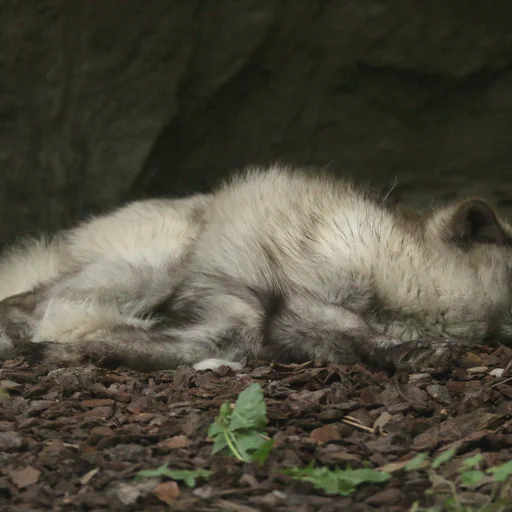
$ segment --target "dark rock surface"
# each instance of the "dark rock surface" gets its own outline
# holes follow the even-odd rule
[[[37,2],[1,0],[0,13],[0,242],[40,229],[55,229],[86,213],[109,207],[128,197],[165,194],[178,195],[209,187],[229,170],[249,163],[286,162],[324,166],[390,188],[396,178],[395,196],[427,205],[434,200],[475,193],[489,197],[507,213],[512,213],[512,14],[508,1],[449,0],[406,2],[402,0],[218,0],[214,2],[171,0],[41,0]]]

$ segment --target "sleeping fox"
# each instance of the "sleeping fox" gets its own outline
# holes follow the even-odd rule
[[[137,201],[45,240],[28,241],[7,251],[0,265],[0,358],[9,358],[19,349],[54,364],[75,365],[90,362],[106,367],[125,366],[145,372],[191,364],[200,369],[252,359],[292,362],[319,359],[340,364],[363,362],[386,368],[415,370],[425,367],[448,368],[463,349],[491,338],[507,344],[512,337],[512,230],[483,200],[471,199],[447,205],[426,215],[412,214],[347,181],[317,171],[280,166],[250,168],[230,178],[210,194],[185,198]]]

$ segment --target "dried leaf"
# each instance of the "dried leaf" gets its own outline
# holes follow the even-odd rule
[[[98,467],[91,470],[81,477],[80,482],[83,485],[87,485],[92,479],[100,470],[100,468]]]
[[[176,500],[180,494],[180,490],[178,484],[173,481],[169,481],[158,484],[152,491],[152,494],[158,498],[161,501],[170,505]]]
[[[330,424],[313,430],[310,434],[310,438],[319,443],[326,443],[332,441],[340,440],[341,436],[338,427],[334,425]]]
[[[34,484],[38,482],[40,477],[41,473],[40,471],[30,466],[26,466],[25,468],[18,470],[13,470],[9,472],[11,479],[15,485],[19,488],[24,488]]]

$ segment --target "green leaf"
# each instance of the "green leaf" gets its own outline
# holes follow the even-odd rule
[[[495,480],[499,482],[503,482],[507,480],[512,474],[512,460],[511,460],[499,466],[490,468],[486,471],[493,474]]]
[[[230,404],[228,403],[223,403],[220,408],[219,413],[219,417],[222,421],[222,419],[229,420],[233,411]]]
[[[338,480],[337,483],[337,490],[334,492],[330,492],[330,494],[336,494],[334,493],[344,496],[348,496],[354,492],[356,488],[356,486],[351,482],[350,481]]]
[[[198,469],[196,470],[169,470],[166,476],[167,476],[173,480],[182,481],[189,487],[195,487],[197,478],[208,479],[211,475],[213,471],[202,469]]]
[[[140,471],[136,474],[135,479],[139,480],[149,478],[153,478],[157,477],[166,476],[168,471],[169,471],[168,467],[167,463],[155,469],[151,470],[144,470]]]
[[[485,475],[482,471],[476,470],[468,470],[470,471],[466,471],[461,474],[461,483],[467,486],[471,486],[479,483],[485,476]]]
[[[231,454],[241,461],[247,462],[256,461],[262,464],[266,459],[272,446],[265,434],[261,430],[267,423],[265,403],[263,393],[259,384],[252,384],[242,391],[238,397],[234,409],[227,403],[223,404],[215,421],[209,428],[208,435],[214,439],[212,454],[226,452]]]
[[[228,447],[225,436],[224,436],[222,431],[221,430],[220,435],[215,436],[212,452],[212,454],[216,454],[221,452]]]
[[[295,479],[311,483],[314,487],[323,491],[328,494],[337,494],[346,495],[350,494],[355,490],[355,486],[351,482],[343,481],[337,477],[336,471],[331,471],[327,468],[316,468],[308,467],[303,469],[297,468],[292,468],[283,472]]]
[[[444,507],[440,509],[436,509],[440,512],[450,511],[451,512],[466,512],[465,508],[459,506],[456,500],[453,496],[449,496],[451,497],[446,498],[443,502]],[[471,511],[467,511],[468,512],[473,512]]]
[[[228,433],[232,442],[244,461],[248,462],[255,461],[254,454],[264,447],[269,441],[263,434],[256,431],[246,431],[244,432]],[[225,436],[217,436],[215,439],[212,454],[218,453],[230,448]],[[271,447],[273,443],[271,441],[270,446]],[[257,457],[261,457],[260,453]]]
[[[418,501],[415,501],[412,506],[409,512],[418,512],[420,510],[420,506]]]
[[[259,384],[253,383],[242,391],[239,395],[232,413],[229,426],[232,431],[241,430],[243,429],[248,430],[254,429],[255,430],[263,429],[266,425],[266,406],[263,393]]]
[[[408,462],[404,469],[407,471],[412,471],[417,469],[420,468],[427,459],[428,458],[428,454],[424,452],[418,454]]]
[[[239,448],[244,451],[248,452],[258,450],[267,440],[262,433],[255,431],[248,431],[241,433],[235,433],[235,437],[237,441]]]
[[[232,411],[230,405],[227,403],[225,403],[220,406],[219,415],[215,420],[210,426],[208,432],[208,437],[214,437],[223,433],[226,427],[229,422],[230,416]]]
[[[252,455],[251,457],[253,461],[261,465],[263,465],[268,457],[273,446],[274,442],[273,440],[266,440]]]
[[[434,459],[431,465],[432,469],[436,469],[445,463],[452,459],[456,452],[456,450],[452,448],[444,451]]]
[[[210,425],[208,432],[208,436],[210,437],[214,437],[220,434],[222,434],[223,430],[222,426],[216,421]]]
[[[182,481],[189,487],[195,487],[197,478],[209,479],[213,471],[203,469],[193,470],[172,470],[168,468],[168,464],[165,464],[153,470],[145,470],[138,472],[134,479],[139,480],[158,477],[167,477],[173,480]]]
[[[319,468],[308,467],[304,468],[292,468],[283,472],[295,479],[312,483],[314,487],[323,491],[327,494],[336,494],[346,496],[352,494],[358,485],[365,483],[381,483],[387,481],[392,476],[388,473],[381,472],[369,468],[353,470],[351,469],[342,470],[338,469],[334,470],[330,470],[325,467]]]
[[[463,460],[462,464],[462,468],[465,469],[475,468],[479,466],[480,462],[485,458],[479,453],[478,453],[473,456],[467,458]]]
[[[391,478],[391,476],[389,473],[383,472],[368,468],[363,469],[349,470],[339,470],[342,475],[344,479],[349,480],[356,485],[367,482],[368,483],[381,483],[385,482]]]

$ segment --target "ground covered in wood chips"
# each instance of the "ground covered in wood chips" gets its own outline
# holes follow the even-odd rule
[[[7,512],[27,510],[74,510],[290,511],[407,511],[417,501],[423,506],[439,505],[448,497],[449,487],[441,485],[430,495],[425,492],[432,484],[427,470],[404,471],[404,463],[423,451],[435,456],[447,448],[455,448],[456,456],[437,470],[439,477],[455,482],[462,459],[481,452],[483,470],[512,460],[512,349],[484,347],[481,351],[467,354],[449,374],[427,369],[421,373],[391,375],[359,365],[345,366],[315,363],[293,366],[253,362],[239,374],[223,366],[216,372],[189,369],[143,374],[121,369],[113,371],[92,367],[56,369],[28,365],[23,359],[4,362],[0,374],[0,510]],[[223,402],[234,402],[240,392],[252,382],[260,383],[266,397],[268,422],[267,434],[276,442],[264,466],[242,463],[226,455],[211,455],[212,443],[207,433]],[[342,468],[370,466],[392,474],[386,483],[360,485],[351,496],[328,496],[308,483],[293,480],[281,472],[284,468],[303,467],[314,461],[316,467]],[[199,479],[194,488],[160,478],[139,481],[134,479],[138,471],[156,468],[166,462],[173,469],[212,469],[209,481]],[[452,510],[478,510],[490,500],[495,486],[487,477],[477,485],[466,488],[456,485],[457,499],[471,507]],[[512,510],[510,482],[505,482],[500,491],[505,500],[496,510]]]

